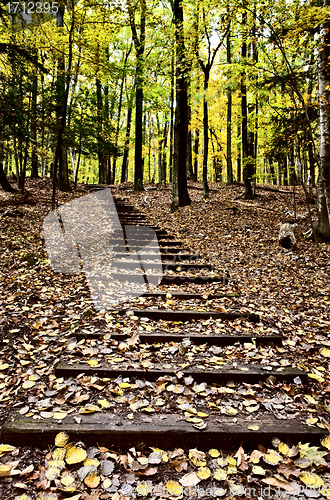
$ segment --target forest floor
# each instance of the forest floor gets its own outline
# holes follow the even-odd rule
[[[59,419],[92,403],[100,405],[98,411],[115,411],[123,418],[146,417],[157,408],[178,412],[185,401],[192,401],[199,412],[216,412],[220,403],[233,417],[251,406],[251,412],[272,412],[279,421],[298,415],[311,425],[330,429],[330,279],[330,245],[316,244],[304,238],[303,233],[309,229],[307,210],[302,191],[297,193],[297,248],[292,252],[278,246],[279,224],[292,220],[293,204],[292,188],[281,188],[289,194],[260,190],[252,203],[241,200],[242,187],[211,184],[210,200],[204,201],[200,183],[191,183],[189,190],[192,204],[170,213],[171,191],[158,189],[136,194],[129,189],[114,188],[112,192],[145,213],[150,221],[182,241],[184,247],[200,255],[200,262],[213,263],[219,275],[230,275],[229,285],[187,285],[186,289],[202,292],[204,300],[188,303],[169,297],[165,299],[135,299],[134,307],[231,311],[249,311],[259,314],[260,322],[255,325],[241,319],[230,322],[210,319],[190,324],[148,321],[129,315],[118,318],[115,313],[94,310],[87,284],[83,275],[74,276],[53,271],[47,258],[43,236],[43,220],[51,209],[51,183],[46,179],[34,181],[27,180],[27,188],[36,204],[0,206],[1,248],[0,273],[1,292],[0,301],[0,426],[13,409],[41,420],[60,415]],[[254,450],[211,450],[205,453],[195,450],[149,450],[141,453],[134,450],[109,450],[96,445],[87,449],[88,458],[97,462],[94,482],[79,479],[82,463],[64,466],[61,475],[52,480],[47,477],[53,450],[0,445],[0,499],[5,500],[58,500],[65,498],[88,500],[104,499],[121,500],[149,494],[148,498],[182,498],[181,486],[193,486],[200,488],[188,496],[183,491],[183,498],[330,498],[330,440],[326,439],[316,448],[304,443],[290,448],[274,441],[270,452],[256,443]],[[111,381],[101,395],[98,377],[79,377],[66,383],[54,376],[54,366],[62,359],[70,360],[78,356],[82,363],[107,357],[109,363],[119,368],[131,365],[147,368],[167,364],[177,373],[183,364],[206,367],[228,360],[241,363],[256,361],[264,367],[298,367],[308,374],[309,384],[227,385],[214,393],[205,383],[202,390],[192,388],[192,381],[175,381],[171,384],[146,384],[141,381],[130,384],[121,377]],[[74,336],[76,330],[132,333],[156,330],[160,325],[162,330],[182,332],[190,331],[247,334],[281,334],[284,339],[283,347],[257,347],[250,343],[226,347],[226,351],[206,344],[196,348],[179,343],[165,344],[157,349],[138,342],[137,334],[133,343],[118,344],[109,337],[104,340],[78,341]],[[85,186],[78,186],[76,193],[57,193],[61,204],[90,192]],[[214,292],[234,293],[232,297],[208,301],[208,294]],[[0,201],[13,200],[15,196],[0,192]],[[178,287],[167,287],[165,291],[174,292]],[[248,397],[249,403],[242,405],[243,396]],[[129,393],[122,390],[126,383]]]

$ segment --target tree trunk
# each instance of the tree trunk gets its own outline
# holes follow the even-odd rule
[[[241,182],[242,173],[241,170],[241,148],[242,144],[241,143],[241,126],[238,122],[237,129],[237,181],[240,182]]]
[[[5,192],[13,192],[11,193],[17,192],[17,190],[11,186],[7,178],[3,169],[3,164],[4,163],[0,162],[0,184]]]
[[[208,163],[208,150],[209,138],[208,131],[209,133],[208,126],[208,109],[207,96],[209,77],[209,72],[205,71],[204,76],[204,88],[203,111],[203,125],[204,143],[203,166],[203,195],[205,199],[209,198],[209,189],[207,177]]]
[[[171,106],[170,129],[170,146],[169,169],[169,182],[172,182],[173,175],[173,151],[174,143],[173,139],[174,133],[174,101],[175,79],[175,54],[174,50],[173,50],[171,62],[171,102],[170,106]]]
[[[97,77],[96,81],[97,101],[97,141],[98,145],[97,146],[98,156],[99,178],[99,184],[107,184],[107,164],[104,152],[103,127],[103,106],[102,87],[99,79]]]
[[[244,191],[243,195],[244,199],[253,199],[253,193],[251,181],[253,176],[253,158],[251,158],[248,137],[247,107],[247,94],[245,65],[247,56],[247,47],[245,29],[246,31],[246,10],[243,14],[242,22],[244,31],[243,36],[243,41],[241,49],[241,54],[243,66],[243,69],[241,77],[241,100],[242,122],[242,141],[243,173]]]
[[[173,177],[173,199],[171,209],[174,210],[180,206],[185,206],[190,204],[190,200],[187,187],[186,165],[187,157],[187,138],[188,128],[187,105],[187,94],[185,54],[185,48],[183,26],[183,9],[181,0],[174,0],[174,16],[177,60],[176,61],[176,104],[175,115],[174,138],[174,154]]]
[[[194,150],[194,180],[197,181],[198,177],[198,164],[199,146],[199,130],[197,127],[195,130]]]
[[[38,81],[37,74],[36,70],[33,76],[32,91],[32,98],[31,121],[31,140],[32,144],[31,159],[31,178],[34,179],[38,178],[38,169],[37,146],[37,101]]]
[[[135,154],[134,187],[134,191],[143,191],[143,139],[143,92],[144,70],[144,62],[145,38],[146,4],[146,0],[140,0],[141,9],[140,20],[140,37],[138,37],[135,22],[135,14],[129,1],[128,6],[131,29],[136,52],[136,104],[135,127]]]
[[[131,122],[132,117],[133,97],[133,93],[131,93],[128,100],[127,121],[125,138],[124,149],[121,177],[121,183],[122,183],[126,182],[127,176],[128,167],[129,145],[130,136]]]
[[[67,165],[63,143],[63,137],[66,119],[66,114],[67,102],[65,102],[66,95],[65,82],[65,59],[64,52],[59,51],[60,55],[58,59],[56,88],[57,86],[57,122],[59,125],[59,130],[58,135],[61,135],[61,139],[58,142],[58,149],[57,153],[58,159],[58,189],[61,191],[70,191]],[[56,19],[58,28],[64,28],[64,21],[65,3],[60,3]],[[60,132],[61,128],[63,132]]]
[[[232,156],[232,143],[231,139],[232,131],[232,92],[230,88],[228,88],[227,93],[227,160],[227,184],[232,184],[233,182]],[[227,64],[231,64],[231,51],[230,32],[229,28],[227,36]]]
[[[187,143],[187,162],[186,166],[187,170],[187,180],[191,180],[193,176],[192,157],[192,141],[191,120],[191,107],[190,100],[191,98],[189,94],[191,94],[190,85],[190,79],[189,77],[188,84],[189,82],[188,95],[187,116],[188,122]]]
[[[320,47],[318,57],[319,104],[320,118],[320,141],[319,156],[318,195],[317,199],[318,219],[318,225],[317,230],[322,239],[326,240],[330,240],[330,88],[330,69],[329,65],[330,55],[330,22],[326,21],[320,25]],[[330,0],[320,0],[321,7],[330,7]]]

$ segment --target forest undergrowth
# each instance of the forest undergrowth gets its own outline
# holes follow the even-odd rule
[[[145,214],[150,221],[182,241],[184,248],[200,255],[200,263],[213,263],[216,275],[230,275],[229,284],[186,285],[179,290],[202,292],[204,300],[183,302],[171,295],[178,287],[166,287],[167,299],[141,298],[126,306],[126,314],[119,311],[95,311],[84,275],[74,276],[53,271],[46,254],[42,228],[44,218],[51,211],[51,183],[46,179],[26,182],[34,204],[0,206],[1,246],[0,276],[1,284],[0,309],[0,420],[1,426],[13,409],[40,420],[52,418],[62,419],[73,411],[79,413],[114,411],[123,418],[148,419],[148,413],[167,410],[183,416],[188,404],[205,416],[224,412],[235,417],[256,413],[273,415],[280,421],[295,418],[325,429],[330,428],[330,337],[330,292],[329,271],[330,245],[313,243],[302,235],[309,229],[307,209],[303,192],[298,189],[294,208],[291,188],[282,188],[287,194],[259,189],[257,199],[247,202],[241,198],[242,187],[211,184],[210,199],[204,201],[201,183],[189,183],[191,205],[170,213],[171,190],[156,189],[134,194],[130,185],[112,188],[113,195],[123,198]],[[56,448],[40,450],[27,447],[0,446],[0,499],[86,500],[107,499],[116,500],[147,496],[151,498],[188,498],[185,487],[197,488],[189,493],[191,498],[259,498],[286,498],[300,498],[297,492],[301,487],[301,498],[314,497],[317,488],[324,488],[317,498],[330,498],[330,439],[325,437],[317,448],[303,442],[299,446],[274,441],[269,451],[256,443],[255,450],[223,450],[219,447],[205,452],[192,450],[110,450],[98,445],[78,448],[76,461],[66,461],[58,475],[53,478],[50,472],[56,451],[67,446],[65,436],[59,436]],[[211,369],[227,362],[245,364],[256,363],[268,368],[295,367],[308,373],[309,383],[279,383],[271,379],[263,384],[229,384],[215,388],[176,376],[162,383],[125,380],[124,373],[126,367],[151,368],[168,365],[177,375],[184,365]],[[255,346],[252,342],[220,348],[206,344],[194,347],[184,342],[165,344],[155,347],[138,342],[140,333],[159,329],[166,331],[258,335],[282,334],[284,341],[282,347]],[[261,317],[257,325],[240,318],[232,322],[209,319],[205,321],[185,323],[156,322],[130,314],[130,308],[157,307],[171,310],[228,311],[255,312]],[[67,381],[54,377],[54,366],[62,359],[74,363],[77,358],[92,365],[105,358],[112,366],[123,369],[123,376],[105,383],[96,377],[83,376]],[[294,222],[295,208],[297,249],[288,251],[278,245],[279,223]],[[58,202],[63,203],[89,193],[87,186],[79,185],[76,193],[58,193]],[[79,342],[73,334],[77,331],[109,333],[105,338]],[[111,332],[130,334],[131,340],[120,343],[111,339]],[[0,192],[0,202],[15,199],[15,195]],[[224,293],[232,296],[209,300],[211,293]],[[82,469],[90,467],[87,477]]]

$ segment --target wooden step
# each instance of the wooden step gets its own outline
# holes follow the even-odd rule
[[[161,331],[156,332],[139,334],[139,344],[154,344],[170,342],[179,343],[186,339],[190,339],[192,343],[197,345],[206,344],[220,346],[226,346],[238,343],[242,344],[255,342],[258,345],[262,345],[273,344],[278,346],[282,346],[282,337],[278,335],[256,336],[256,337],[248,335],[228,335],[202,334],[188,333],[183,335],[170,333]],[[116,341],[123,342],[129,340],[130,335],[125,334],[92,332],[88,333],[80,331],[75,331],[74,336],[79,339],[86,339],[101,338],[105,335]]]
[[[188,310],[145,309],[133,309],[134,315],[140,317],[146,317],[156,321],[160,320],[182,322],[194,320],[198,321],[212,318],[213,319],[229,320],[232,321],[236,319],[246,319],[252,322],[259,322],[260,319],[258,315],[254,313],[244,312],[207,312]]]
[[[128,242],[130,248],[132,248],[136,247],[140,249],[148,245],[148,249],[157,249],[157,245],[156,247],[153,243],[152,247],[151,244],[150,240],[145,240],[141,238],[130,238]],[[168,247],[166,248],[175,247],[179,247],[183,244],[181,242],[167,241],[168,240],[159,239],[158,242],[158,247]],[[110,246],[112,246],[113,250],[116,251],[120,251],[120,248],[124,248],[123,247],[122,241],[117,244],[118,243],[112,243],[112,241],[119,241],[117,240],[110,240],[109,245]]]
[[[178,445],[185,450],[195,448],[204,451],[214,448],[221,450],[231,450],[243,445],[245,451],[253,449],[258,445],[269,446],[273,438],[277,438],[284,442],[289,441],[291,445],[303,442],[319,445],[320,439],[327,434],[326,430],[307,425],[302,419],[277,420],[274,416],[265,413],[261,415],[238,416],[234,419],[228,415],[210,415],[206,420],[207,428],[203,430],[196,429],[179,414],[172,414],[160,413],[150,415],[141,413],[137,414],[133,420],[126,419],[126,414],[122,413],[100,412],[86,415],[72,414],[60,421],[54,419],[36,420],[31,417],[23,416],[13,412],[2,427],[1,436],[2,442],[18,446],[38,446],[42,449],[48,446],[54,446],[55,435],[63,431],[69,434],[70,441],[81,441],[87,445],[98,445],[120,450],[127,450],[132,447],[142,450],[152,447],[158,447],[165,450],[177,448]],[[249,430],[250,426],[257,426],[257,430]],[[79,425],[74,417],[79,418]]]
[[[215,278],[207,277],[183,276],[167,275],[169,276],[158,277],[161,278],[159,285],[180,285],[184,283],[196,284],[200,285],[220,283],[223,284],[228,284],[228,277],[213,277]],[[134,282],[141,283],[141,274],[137,274],[129,273],[131,274],[119,273],[111,273],[112,279],[116,280],[121,283],[127,282],[134,283]],[[157,279],[157,275],[152,275],[148,277],[149,282],[155,283]]]
[[[173,271],[178,272],[185,271],[185,272],[189,271],[191,272],[204,270],[205,271],[214,271],[213,265],[193,264],[183,264],[180,262],[173,263],[163,264],[163,272],[169,271]],[[124,259],[119,261],[111,261],[111,268],[126,269],[124,270],[133,269],[140,269],[140,262],[131,262]],[[154,264],[157,269],[160,262],[154,261],[148,261],[143,264],[150,270]]]
[[[207,294],[203,297],[203,294],[197,293],[173,292],[170,291],[171,295],[174,299],[187,300],[204,300],[219,299],[229,297],[227,298],[234,297],[238,297],[239,293],[236,292],[224,294]],[[170,292],[163,292],[159,291],[160,292],[154,291],[156,292],[148,292],[141,295],[137,295],[137,297],[141,296],[144,297],[153,298],[160,297],[167,298],[166,295]],[[207,299],[204,298],[207,295]]]
[[[184,261],[197,262],[200,256],[197,254],[184,254],[178,253],[183,250],[172,248],[169,252],[165,252],[163,247],[160,256],[162,261],[178,261],[176,260]],[[138,253],[142,260],[147,260],[154,253],[148,253],[142,252],[144,253]],[[122,254],[118,253],[113,257],[117,259],[122,258]],[[124,252],[126,251],[126,247],[118,247],[120,252],[120,248]]]
[[[237,365],[237,368],[224,367],[220,367],[216,370],[205,370],[205,371],[188,368],[178,370],[186,377],[192,376],[195,382],[202,382],[219,384],[223,384],[229,381],[239,382],[251,384],[256,384],[260,381],[266,381],[270,375],[275,376],[277,381],[285,381],[292,382],[298,376],[303,383],[307,383],[308,378],[306,373],[298,369],[293,368],[281,367],[278,369],[267,370],[257,365]],[[97,367],[92,367],[86,363],[79,363],[69,364],[61,361],[55,368],[55,373],[56,377],[75,377],[82,373],[89,375],[96,375],[100,377],[111,378],[116,378],[121,375],[131,378],[155,381],[162,376],[174,376],[174,371],[171,369],[166,369],[160,366],[158,370],[153,368],[145,370],[125,367],[116,369],[109,364],[104,363]]]
[[[151,256],[155,254],[156,250],[158,250],[158,248],[161,248],[161,253],[165,253],[170,255],[174,254],[178,254],[183,251],[188,251],[178,247],[168,247],[165,242],[164,245],[160,245],[152,247],[153,246],[148,245],[148,248],[143,248],[143,252],[149,251],[147,252],[149,252]],[[125,252],[127,255],[127,247],[122,245],[117,245],[115,249],[118,252]],[[116,259],[118,256],[117,254]],[[134,251],[134,246],[133,249]]]

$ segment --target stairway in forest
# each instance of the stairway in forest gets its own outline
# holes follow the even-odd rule
[[[97,342],[104,343],[105,356],[94,363],[82,362],[78,356],[70,359],[62,359],[55,369],[58,384],[63,384],[64,390],[78,380],[92,384],[101,401],[115,395],[109,407],[90,401],[81,413],[76,403],[63,419],[47,418],[29,416],[12,413],[4,425],[1,437],[3,442],[36,445],[52,444],[55,436],[60,431],[66,431],[72,440],[81,440],[86,443],[126,449],[133,446],[141,450],[149,446],[194,448],[205,450],[210,448],[231,449],[243,443],[247,446],[267,444],[275,437],[292,442],[317,442],[326,430],[306,424],[300,415],[282,421],[275,412],[263,406],[261,397],[260,412],[244,412],[252,404],[249,398],[256,387],[270,391],[276,382],[285,381],[289,384],[307,384],[307,374],[299,369],[282,366],[266,366],[254,363],[249,364],[229,361],[225,364],[215,358],[215,368],[209,369],[201,365],[187,366],[183,355],[180,363],[173,367],[167,363],[149,362],[143,364],[130,360],[127,356],[131,334],[123,332],[78,331],[74,333],[77,342],[93,348]],[[183,333],[155,327],[134,332],[138,335],[140,345],[154,345],[155,350],[168,343],[175,349],[177,344],[182,347],[184,353],[203,345],[215,346],[214,353],[220,353],[236,344],[254,344],[256,349],[263,346],[274,348],[282,345],[281,335],[257,335],[202,333],[202,328],[189,330],[189,325],[200,325],[200,321],[211,318],[230,321],[238,318],[252,322],[259,322],[257,314],[242,312],[224,312],[143,308],[134,308],[131,303],[129,309],[123,307],[114,313],[118,320],[129,312],[132,317],[144,318],[146,322],[163,320],[187,325]],[[180,301],[202,301],[204,293],[189,290],[189,284],[210,284],[222,287],[220,291],[208,291],[208,301],[231,296],[222,290],[229,280],[227,276],[219,277],[209,264],[198,264],[199,256],[181,248],[181,243],[162,230],[153,227],[157,234],[164,274],[159,292],[156,288],[144,294],[145,299],[158,299],[166,301],[169,296]],[[121,226],[148,226],[147,218],[131,205],[125,204],[123,200],[115,200]],[[143,402],[139,413],[139,389],[147,387],[156,394],[162,385],[168,401],[167,409],[157,411],[157,401],[153,407]],[[208,411],[199,412],[190,405],[178,403],[176,407],[171,398],[176,394],[180,396],[184,392],[190,394],[195,406],[204,404]],[[213,403],[211,397],[214,393],[233,398],[233,407]],[[124,264],[130,272],[122,273],[122,279],[134,280],[135,262],[127,267],[128,261]],[[126,249],[118,245],[116,258],[122,259]],[[177,289],[171,291],[171,285],[184,285],[183,292]],[[243,412],[234,409],[243,401],[246,405]],[[243,386],[239,397],[232,387]],[[117,357],[111,359],[106,356],[115,351]],[[194,276],[194,272],[204,272],[203,276]],[[128,400],[127,391],[134,391]],[[152,253],[142,255],[146,260]]]

